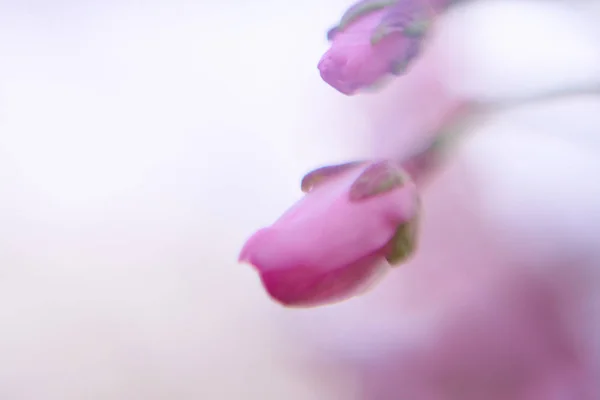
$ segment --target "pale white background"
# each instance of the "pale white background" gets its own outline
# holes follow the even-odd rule
[[[326,47],[325,32],[345,8],[344,1],[309,1],[297,2],[68,1],[0,1],[0,398],[8,400],[129,399],[320,399],[334,380],[284,362],[289,348],[262,315],[272,308],[251,268],[236,263],[239,248],[251,231],[270,222],[299,196],[299,179],[304,171],[332,158],[343,158],[344,128],[360,131],[360,118],[343,116],[337,109],[353,107],[320,80],[315,64]]]

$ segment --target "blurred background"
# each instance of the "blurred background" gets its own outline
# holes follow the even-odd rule
[[[0,398],[8,400],[260,399],[349,400],[357,396],[357,370],[336,363],[340,354],[372,352],[356,344],[402,333],[403,324],[387,323],[386,317],[397,312],[383,287],[380,298],[312,312],[283,310],[268,299],[252,269],[235,262],[242,243],[255,229],[270,223],[299,197],[299,180],[305,172],[317,166],[369,155],[375,151],[369,135],[381,123],[380,105],[411,102],[399,81],[377,96],[346,98],[322,82],[315,65],[327,47],[325,32],[351,3],[345,0],[191,2],[182,0],[32,1],[0,1]],[[463,73],[447,79],[450,88],[469,98],[502,101],[525,89],[535,92],[555,85],[593,86],[598,78],[597,31],[592,18],[596,1],[528,1],[530,15],[514,8],[515,1],[470,1],[463,10],[489,2],[469,15],[458,10],[443,32],[450,34],[457,57],[452,59]],[[530,37],[529,47],[519,44],[535,15],[542,17],[548,3],[550,17]],[[382,302],[391,304],[371,330],[356,331]],[[506,4],[506,11],[494,26],[487,23]],[[595,102],[579,120],[598,114]],[[519,121],[546,121],[547,113]],[[569,35],[546,36],[562,26]],[[598,119],[582,125],[597,132]],[[330,347],[335,355],[323,357],[323,349]],[[568,26],[587,27],[574,33]],[[397,399],[389,393],[376,399]],[[410,95],[420,94],[417,84]]]
[[[299,179],[306,170],[332,158],[344,158],[345,129],[358,121],[339,110],[350,108],[346,100],[321,82],[315,65],[327,45],[324,33],[346,7],[346,2],[298,2],[80,1],[0,1],[0,334],[0,399],[281,399],[325,399],[334,381],[289,362],[291,347],[265,317],[265,312],[277,307],[266,297],[253,270],[236,262],[241,245],[254,230],[272,221],[299,196]]]

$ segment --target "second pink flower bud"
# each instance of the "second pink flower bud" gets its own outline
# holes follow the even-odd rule
[[[447,0],[361,0],[349,9],[342,17],[338,25],[328,31],[328,38],[331,42],[331,47],[323,56],[318,65],[322,79],[342,93],[351,95],[362,89],[375,85],[387,77],[404,73],[412,61],[418,56],[428,29],[437,13],[441,11],[453,1]]]

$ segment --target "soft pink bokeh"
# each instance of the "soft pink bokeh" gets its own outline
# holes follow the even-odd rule
[[[597,85],[600,80],[600,65],[591,22],[564,5],[539,2],[489,2],[464,6],[470,10],[455,14],[439,31],[434,43],[405,75],[378,94],[362,101],[372,127],[369,138],[373,155],[387,157],[409,153],[465,111],[476,111],[435,175],[419,187],[423,198],[422,240],[415,258],[363,297],[330,308],[308,312],[287,320],[299,319],[303,337],[312,339],[321,352],[355,373],[361,387],[360,399],[381,400],[403,397],[420,400],[512,400],[597,399],[600,361],[597,314],[599,279],[598,233],[600,189],[594,176],[600,170],[597,159],[600,149],[597,138],[599,101],[596,95],[574,94],[552,99],[543,97],[551,91]],[[560,51],[544,44],[549,37],[571,45]],[[505,47],[508,26],[512,38],[518,40]],[[571,69],[564,60],[579,60]],[[537,101],[513,102],[538,96]]]

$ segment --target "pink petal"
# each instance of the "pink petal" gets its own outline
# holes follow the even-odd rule
[[[445,9],[452,2],[447,0],[410,0],[396,1],[374,0],[361,0],[346,12],[337,26],[328,32],[328,39],[332,42],[331,47],[323,56],[318,65],[322,79],[342,93],[350,95],[361,89],[377,86],[387,76],[404,74],[408,67],[419,54],[423,45],[423,41],[429,27],[437,14]]]
[[[396,237],[399,226],[413,219],[418,211],[418,200],[415,184],[410,180],[356,201],[351,201],[349,189],[358,178],[373,165],[388,165],[385,163],[365,164],[352,167],[332,168],[336,172],[321,180],[318,185],[312,186],[306,195],[271,226],[257,231],[246,243],[240,254],[240,261],[252,264],[259,273],[266,289],[272,297],[282,303],[290,305],[312,305],[347,298],[356,294],[389,267],[385,260],[388,252],[400,250],[395,242],[390,246],[391,239]],[[401,260],[395,254],[392,259]]]
[[[351,264],[331,271],[325,272],[308,267],[302,267],[264,272],[260,274],[262,282],[270,296],[277,301],[288,306],[297,306],[308,307],[342,301],[362,293],[380,279],[391,268],[384,261],[380,254],[375,253],[367,256]]]
[[[374,46],[371,43],[371,35],[376,28],[383,15],[383,11],[376,11],[358,19],[344,30],[335,34],[333,39],[331,48],[323,55],[318,65],[322,79],[336,89],[345,94],[353,94],[359,89],[373,85],[379,80],[390,74],[394,67],[397,60],[402,59],[404,54],[410,50],[410,40],[405,38],[399,33],[394,33],[387,36]]]

